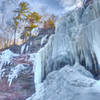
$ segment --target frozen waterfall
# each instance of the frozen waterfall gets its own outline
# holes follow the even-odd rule
[[[62,17],[61,17],[57,20],[56,25],[55,35],[50,37],[47,44],[42,48],[39,50],[36,56],[35,63],[35,71],[34,69],[35,77],[35,82],[36,86],[44,80],[48,74],[49,73],[55,70],[57,70],[65,66],[66,65],[70,65],[72,66],[76,64],[76,63],[84,67],[91,72],[94,76],[98,76],[100,73],[100,52],[99,54],[100,48],[100,27],[99,29],[100,21],[100,8],[99,10],[100,5],[100,1],[96,0],[91,4],[85,9],[81,8],[77,8],[69,12]]]
[[[66,55],[68,60],[70,60],[69,64],[74,64],[76,62],[80,63],[81,65],[85,66],[85,68],[92,72],[94,75],[100,74],[100,52],[99,54],[100,48],[100,27],[99,29],[100,21],[100,8],[99,10],[100,5],[100,1],[97,0],[87,7],[86,10],[82,11],[84,10],[76,9],[70,12],[63,17],[58,20],[56,24],[56,33],[54,41],[53,50],[53,52],[52,57],[55,58],[60,55]]]
[[[48,66],[48,62],[52,54],[52,52],[53,46],[52,48],[54,36],[52,34],[49,39],[47,44],[42,48],[39,50],[35,56],[34,66],[35,64],[34,72],[34,76],[35,74],[34,79],[36,80],[34,80],[36,88],[37,89],[38,88],[38,84],[42,82],[46,76],[48,72],[49,74],[50,70],[49,72],[50,68],[46,67]]]

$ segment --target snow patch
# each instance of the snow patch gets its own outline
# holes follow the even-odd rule
[[[97,81],[96,85],[100,87],[100,80],[98,81]]]
[[[3,51],[0,56],[0,78],[3,77],[5,69],[5,68],[2,67],[5,65],[11,63],[11,62],[13,58],[13,56],[17,56],[17,54],[15,54],[8,49],[4,51]]]
[[[38,28],[34,28],[31,32],[32,35],[37,36],[38,36],[39,32],[38,33]]]
[[[17,56],[17,54],[15,54],[8,49],[8,50],[3,51],[1,54],[0,59],[1,63],[6,64],[6,63],[10,63],[13,57],[13,56]]]
[[[9,86],[11,86],[13,79],[19,78],[18,77],[21,71],[25,70],[27,68],[25,67],[21,64],[20,64],[18,65],[17,66],[12,68],[8,76],[8,80]]]

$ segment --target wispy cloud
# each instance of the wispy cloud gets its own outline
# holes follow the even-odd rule
[[[27,0],[25,1],[29,2],[32,7],[34,11],[37,11],[43,13],[49,12],[48,13],[60,14],[66,12],[75,8],[76,7],[80,6],[82,4],[82,0]],[[24,1],[26,0],[22,0]]]
[[[57,0],[64,9],[64,12],[68,12],[67,11],[75,9],[76,7],[80,7],[82,4],[82,0]]]
[[[41,13],[50,13],[57,14],[62,13],[63,9],[64,9],[62,5],[61,7],[61,4],[56,0],[23,0],[21,1],[26,1],[30,3],[31,6],[34,11],[37,11]]]

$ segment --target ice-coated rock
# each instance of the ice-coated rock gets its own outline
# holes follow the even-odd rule
[[[100,81],[97,81],[93,78],[92,73],[95,77],[96,76],[100,74],[100,52],[99,54],[100,48],[100,39],[99,41],[100,35],[100,27],[99,29],[100,23],[100,10],[99,5],[100,7],[100,1],[98,0],[93,0],[93,2],[89,4],[86,8],[83,7],[77,8],[69,12],[62,17],[59,18],[56,23],[56,29],[54,37],[54,41],[49,43],[52,43],[52,49],[47,46],[39,51],[38,54],[39,60],[41,57],[40,64],[37,61],[37,69],[40,67],[41,70],[36,70],[35,71],[35,75],[39,76],[38,77],[38,78],[35,76],[36,79],[41,79],[41,81],[37,81],[38,85],[36,84],[38,88],[36,86],[36,92],[33,96],[26,100],[63,100],[99,100],[100,96],[100,86],[99,88]],[[44,80],[42,79],[45,79],[43,83],[39,84]],[[51,49],[49,54],[48,50]],[[39,73],[37,72],[40,71]]]
[[[35,84],[37,85],[37,84],[41,83],[46,76],[47,73],[45,72],[48,72],[49,68],[46,68],[48,64],[48,62],[49,60],[52,55],[52,47],[53,43],[54,35],[51,35],[49,39],[47,44],[37,52],[36,57],[34,63],[35,66],[34,71]]]
[[[100,5],[100,1],[96,0],[85,9],[84,7],[84,11],[82,8],[75,9],[72,11],[63,16],[64,17],[59,18],[56,24],[56,29],[53,47],[53,51],[52,58],[54,59],[59,56],[62,55],[66,55],[70,65],[74,64],[74,61],[79,63],[94,74],[97,75],[99,72],[100,74],[100,66],[99,68],[100,60],[100,52],[99,54],[100,49],[100,45],[99,41],[100,35],[100,27],[99,29],[100,21],[100,17],[99,13],[100,13],[99,7]]]
[[[99,8],[96,6],[99,5],[100,1],[96,0],[85,9],[84,7],[84,11],[82,8],[77,8],[69,12],[62,17],[58,19],[58,20],[56,23],[56,29],[55,34],[53,37],[51,36],[47,44],[43,48],[38,51],[35,62],[35,72],[34,70],[35,76],[35,83],[37,84],[43,81],[49,73],[55,70],[57,70],[65,66],[65,65],[69,65],[73,66],[76,63],[80,64],[79,65],[84,67],[91,72],[96,76],[97,75],[100,73],[100,69],[99,64],[100,64],[99,47],[99,39],[100,35],[99,34],[100,32],[99,27],[100,21],[99,16],[97,17],[94,16],[91,20],[87,20],[88,17],[91,17],[91,11],[95,12],[94,8],[95,9],[97,10],[97,13],[99,13]],[[77,69],[82,72],[85,75],[90,77],[94,77],[89,73],[87,72],[84,73],[84,68],[83,69],[81,68]],[[87,22],[86,24],[83,20],[86,20]],[[93,8],[92,10],[91,8],[90,10],[90,6]],[[86,13],[87,11],[88,13]],[[88,16],[86,15],[88,14]]]
[[[58,71],[55,71],[49,74],[44,82],[40,84],[40,88],[39,89],[33,96],[26,100],[54,100],[52,99],[57,100],[63,100],[61,99],[66,100],[99,100],[100,96],[100,89],[98,81],[95,81],[94,79],[87,77],[83,75],[79,72],[76,70],[72,68],[70,67],[72,66],[65,66],[65,67]]]
[[[83,75],[88,77],[93,78],[93,77],[92,73],[85,69],[84,66],[81,65],[77,63],[73,66],[73,69],[77,70],[79,72]]]

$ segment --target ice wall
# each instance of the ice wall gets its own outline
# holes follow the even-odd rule
[[[56,24],[56,32],[53,47],[53,52],[52,57],[53,59],[57,57],[57,56],[64,55],[62,56],[66,55],[68,60],[70,61],[69,64],[74,64],[73,61],[74,61],[81,64],[82,65],[87,69],[91,71],[94,75],[100,74],[100,65],[99,67],[100,61],[100,52],[99,54],[100,48],[100,27],[99,29],[100,21],[100,1],[98,0],[96,0],[85,9],[81,8],[77,8],[72,11],[69,12],[58,20]]]
[[[34,70],[34,80],[36,88],[36,89],[39,87],[37,87],[39,83],[41,83],[43,81],[50,69],[51,68],[46,67],[48,66],[48,62],[51,57],[52,53],[53,43],[54,35],[51,35],[49,39],[47,44],[42,48],[39,50],[35,56],[34,67],[35,67]]]
[[[100,27],[99,29],[100,21],[100,1],[96,0],[91,4],[86,8],[86,9],[82,7],[83,8],[77,8],[67,13],[62,17],[61,17],[57,20],[56,25],[55,35],[50,37],[47,44],[37,52],[35,62],[34,61],[35,67],[34,71],[35,77],[35,82],[36,86],[44,80],[48,74],[49,73],[55,70],[57,70],[65,66],[66,65],[70,65],[72,66],[77,63],[83,66],[88,70],[94,74],[94,76],[96,76],[100,74],[100,52],[99,54],[100,48]]]

